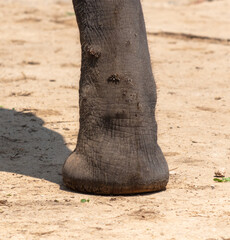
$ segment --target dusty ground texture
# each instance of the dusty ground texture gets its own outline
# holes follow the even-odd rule
[[[67,190],[62,184],[61,169],[64,160],[75,147],[78,128],[78,84],[80,72],[80,50],[78,30],[70,1],[40,0],[24,0],[12,1],[6,0],[0,2],[0,169],[0,239],[48,239],[133,239],[182,240],[186,239],[203,240],[230,240],[230,183],[217,183],[212,180],[216,168],[226,167],[226,177],[230,177],[230,67],[230,17],[230,0],[197,1],[187,0],[142,0],[146,21],[151,58],[158,89],[157,117],[159,129],[159,142],[166,157],[171,171],[167,191],[147,195],[107,197],[79,194]],[[90,199],[83,204],[80,199]]]

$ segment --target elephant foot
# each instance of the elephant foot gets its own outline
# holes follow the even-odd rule
[[[122,195],[155,192],[165,190],[167,185],[169,176],[167,163],[165,161],[160,148],[157,157],[162,158],[154,162],[164,163],[160,166],[156,166],[156,164],[145,166],[140,166],[140,164],[131,166],[127,169],[127,166],[110,165],[111,161],[107,163],[99,163],[91,159],[90,161],[83,155],[73,152],[67,159],[63,167],[63,180],[65,185],[69,188],[78,192],[95,194],[106,195]]]

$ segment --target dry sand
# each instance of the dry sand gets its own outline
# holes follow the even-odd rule
[[[78,128],[78,84],[80,72],[80,48],[78,31],[73,12],[71,1],[39,0],[21,0],[15,1],[5,0],[0,2],[0,103],[1,107],[0,118],[0,239],[29,239],[55,239],[122,239],[210,240],[230,240],[230,183],[217,183],[212,180],[216,168],[226,167],[226,177],[230,177],[230,42],[230,16],[230,0],[203,1],[181,0],[142,0],[147,27],[149,44],[154,74],[158,88],[157,116],[159,133],[159,143],[167,159],[170,170],[170,180],[166,191],[154,194],[130,196],[106,197],[80,194],[69,191],[62,185],[61,168],[64,160],[75,147]],[[80,199],[90,199],[83,204]]]

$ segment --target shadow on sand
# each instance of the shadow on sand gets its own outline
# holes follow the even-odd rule
[[[61,172],[62,166],[65,160],[71,152],[66,146],[63,137],[58,133],[44,127],[44,121],[31,113],[24,113],[1,108],[0,111],[0,171],[10,172],[47,180],[58,184],[62,185],[62,179]]]

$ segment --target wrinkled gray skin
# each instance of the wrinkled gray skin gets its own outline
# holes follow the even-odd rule
[[[80,127],[76,149],[65,162],[63,169],[63,180],[66,186],[80,192],[109,195],[124,194],[131,194],[164,190],[167,184],[169,176],[168,167],[161,150],[157,143],[157,125],[155,120],[156,88],[152,72],[143,16],[140,0],[73,0],[74,7],[80,32],[80,38],[82,50],[82,59],[80,85]]]

